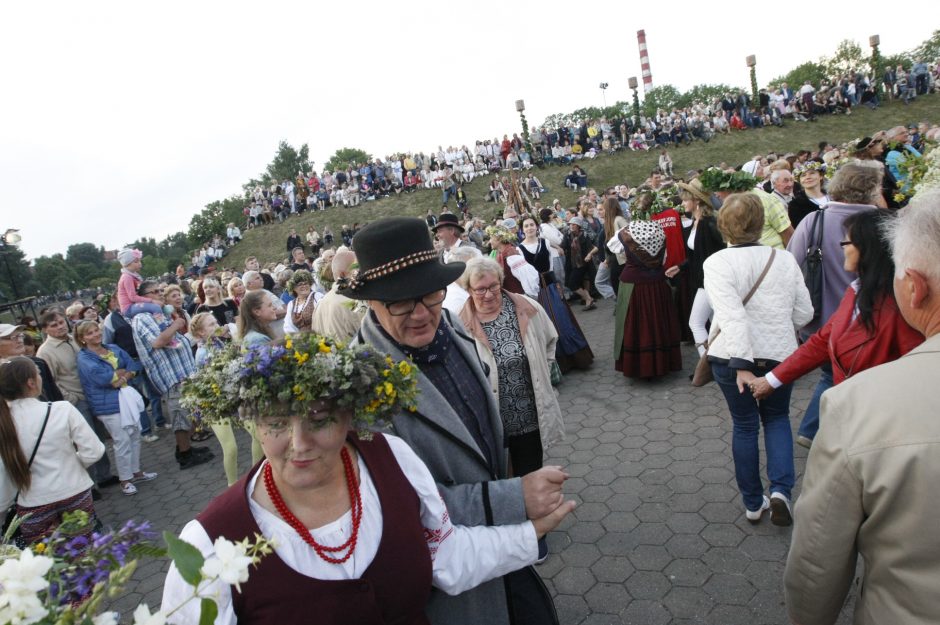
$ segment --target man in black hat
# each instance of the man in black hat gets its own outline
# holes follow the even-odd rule
[[[450,255],[453,250],[460,246],[468,246],[472,244],[462,239],[464,232],[464,228],[460,225],[457,215],[450,213],[442,213],[439,218],[436,224],[431,228],[443,245],[443,261],[446,263],[450,261]]]
[[[338,289],[339,294],[368,302],[369,309],[355,340],[390,354],[396,360],[410,358],[420,369],[417,411],[398,414],[392,420],[393,432],[407,442],[430,469],[454,523],[471,526],[519,523],[547,515],[566,503],[560,489],[567,476],[558,466],[548,466],[520,478],[509,479],[499,408],[472,340],[457,318],[441,312],[447,286],[463,274],[464,262],[443,263],[434,248],[424,221],[416,218],[396,217],[375,221],[362,229],[353,239],[359,263],[359,274]],[[533,568],[524,566],[535,562],[538,549],[532,532],[529,561],[519,563],[521,569],[454,597],[434,590],[426,610],[432,624],[465,624],[556,623],[551,599]],[[442,214],[441,222],[458,229],[455,216],[449,225]]]

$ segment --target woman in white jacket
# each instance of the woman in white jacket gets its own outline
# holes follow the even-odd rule
[[[27,357],[19,356],[0,363],[0,455],[4,469],[0,474],[0,504],[4,511],[16,501],[18,516],[30,515],[20,527],[22,540],[31,544],[50,534],[59,524],[64,512],[83,510],[94,520],[94,509],[91,490],[94,485],[85,469],[101,458],[105,451],[104,446],[76,408],[66,401],[48,403],[37,400],[43,387],[37,366]]]
[[[714,377],[725,397],[733,420],[732,450],[737,483],[745,505],[747,519],[754,524],[760,520],[765,510],[770,509],[772,524],[784,526],[791,525],[790,495],[795,479],[789,412],[791,386],[780,387],[781,395],[758,401],[750,394],[750,383],[758,376],[763,376],[797,349],[796,330],[813,318],[813,308],[799,267],[790,253],[758,244],[764,221],[763,205],[753,193],[730,194],[719,211],[718,227],[729,247],[713,254],[704,262],[704,289],[715,311],[709,340],[708,357]],[[765,497],[759,469],[758,431],[763,424],[771,498]]]

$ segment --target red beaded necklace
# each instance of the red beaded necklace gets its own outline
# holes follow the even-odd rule
[[[362,504],[358,484],[354,473],[351,458],[345,447],[341,450],[341,457],[344,465],[346,481],[350,497],[352,520],[352,532],[350,538],[344,544],[334,547],[322,546],[314,540],[309,531],[304,525],[288,508],[275,484],[270,463],[266,464],[263,471],[264,483],[273,504],[280,515],[296,532],[326,563],[341,564],[347,561],[353,554],[357,541],[362,515]],[[329,554],[341,552],[349,548],[345,556],[335,557]]]

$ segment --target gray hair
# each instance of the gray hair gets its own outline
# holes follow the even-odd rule
[[[256,278],[260,278],[260,272],[254,270],[245,271],[242,275],[242,280],[247,290],[248,284]]]
[[[772,184],[774,184],[783,176],[787,174],[793,174],[787,169],[775,169],[771,174],[770,179]]]
[[[907,269],[911,269],[923,274],[931,281],[933,287],[940,289],[940,188],[931,188],[918,192],[907,207],[899,211],[899,217],[888,224],[887,237],[891,244],[892,254],[896,268],[896,277],[901,278]]]
[[[488,275],[492,275],[497,277],[501,285],[504,279],[504,272],[502,266],[492,258],[486,257],[481,255],[468,261],[464,272],[457,281],[460,286],[469,291],[470,279]]]
[[[349,276],[350,268],[356,261],[355,253],[344,246],[338,249],[331,262],[331,269],[335,280],[336,279]]]
[[[854,161],[839,167],[828,186],[828,192],[833,201],[851,204],[865,204],[874,205],[880,195],[883,176],[883,165],[877,161]]]
[[[481,252],[476,247],[469,245],[462,245],[451,250],[448,263],[455,262],[468,262],[473,259],[481,256]]]

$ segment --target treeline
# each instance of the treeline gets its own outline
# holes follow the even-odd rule
[[[824,80],[832,81],[855,70],[868,72],[874,82],[880,82],[886,68],[901,65],[909,70],[914,61],[936,62],[940,57],[940,28],[927,39],[908,51],[888,56],[867,54],[858,42],[850,40],[840,42],[832,56],[825,56],[815,61],[808,61],[766,83],[767,88],[775,88],[785,81],[795,91],[808,80],[816,87]],[[654,115],[658,109],[668,110],[689,107],[696,102],[709,103],[729,92],[750,91],[748,71],[742,71],[742,84],[734,87],[724,84],[700,84],[683,93],[669,84],[656,87],[645,93],[640,105],[641,114],[648,117]],[[608,119],[616,119],[633,114],[633,101],[619,101],[607,107],[585,107],[566,113],[559,113],[548,116],[543,122],[542,127],[555,128],[568,122],[577,122],[604,117]],[[760,74],[760,58],[755,70]]]

